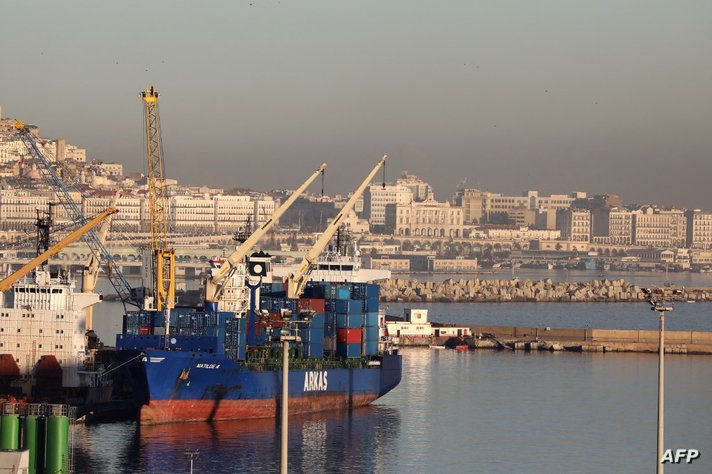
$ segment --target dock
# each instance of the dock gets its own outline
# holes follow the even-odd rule
[[[658,330],[629,330],[611,329],[531,327],[491,326],[476,325],[470,327],[474,336],[472,349],[493,349],[497,350],[508,349],[516,351],[524,350],[529,351],[535,350],[581,352],[623,352],[658,353]],[[712,332],[698,331],[673,331],[665,330],[665,352],[673,354],[695,354],[712,355]],[[450,337],[420,336],[400,336],[399,347],[441,345]]]

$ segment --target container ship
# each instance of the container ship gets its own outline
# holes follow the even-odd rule
[[[286,298],[282,284],[264,284],[253,290],[259,305],[254,304],[249,317],[238,317],[231,311],[216,312],[175,309],[170,315],[169,334],[165,336],[163,314],[154,312],[130,312],[125,315],[125,331],[117,337],[117,351],[126,369],[118,372],[133,389],[133,398],[139,403],[139,420],[143,424],[183,421],[203,421],[276,417],[281,404],[282,358],[280,336],[287,326],[299,326],[299,342],[289,343],[289,409],[291,414],[347,409],[366,405],[389,392],[400,383],[402,366],[401,358],[385,334],[384,316],[378,312],[378,285],[370,283],[333,284],[322,282],[307,284],[302,298]]]
[[[150,306],[158,301],[154,311],[136,311],[125,314],[122,334],[117,335],[116,345],[118,358],[115,371],[116,386],[127,388],[128,398],[137,401],[140,423],[145,424],[179,421],[204,421],[276,417],[283,403],[287,402],[291,414],[344,409],[367,405],[396,387],[401,380],[402,360],[386,336],[385,317],[379,314],[379,285],[350,279],[359,273],[341,259],[324,263],[322,255],[363,192],[387,159],[384,155],[296,267],[278,283],[272,283],[271,257],[261,252],[249,254],[250,250],[309,185],[324,172],[325,164],[315,171],[274,213],[264,224],[245,238],[230,256],[212,261],[205,279],[204,311],[175,308],[171,305],[172,282],[171,259],[166,260],[168,271],[158,273]],[[281,396],[283,344],[288,344],[288,401]],[[315,275],[329,280],[314,281]]]

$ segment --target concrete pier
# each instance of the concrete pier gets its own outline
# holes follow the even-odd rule
[[[470,326],[472,333],[482,337],[474,339],[473,349],[507,349],[516,351],[531,350],[585,352],[658,352],[658,331],[652,330],[579,329],[535,327],[484,326]],[[665,352],[673,354],[712,354],[712,332],[694,331],[665,331]],[[445,337],[408,337],[401,336],[399,342],[400,346],[418,346],[441,345],[449,338]]]

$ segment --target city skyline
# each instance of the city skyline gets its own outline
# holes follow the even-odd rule
[[[706,52],[712,44],[711,5],[704,2],[600,2],[594,5],[572,5],[558,0],[527,4],[468,2],[408,4],[404,2],[344,4],[314,1],[295,4],[268,1],[236,4],[180,5],[161,3],[148,13],[138,2],[118,5],[53,4],[11,4],[4,9],[6,35],[22,39],[23,47],[3,56],[2,114],[37,124],[45,137],[62,138],[87,149],[90,159],[121,162],[127,171],[142,171],[144,167],[142,107],[137,93],[153,83],[162,95],[161,109],[167,173],[186,184],[267,189],[294,187],[294,178],[327,161],[326,193],[345,194],[383,153],[391,155],[386,179],[393,182],[404,168],[431,183],[439,200],[450,199],[459,182],[467,177],[467,186],[513,195],[532,188],[546,194],[577,191],[618,194],[630,202],[709,209],[712,195],[707,177],[712,175],[710,125],[712,112],[709,90],[712,63]]]

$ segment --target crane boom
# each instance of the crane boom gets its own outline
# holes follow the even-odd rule
[[[60,179],[49,161],[40,150],[27,126],[21,121],[15,121],[15,129],[41,173],[62,203],[70,219],[79,224],[84,224],[88,221]],[[142,303],[137,300],[130,285],[113,260],[112,256],[93,230],[91,230],[82,237],[92,253],[98,255],[106,268],[105,273],[124,305],[128,303],[140,307]]]
[[[323,174],[326,168],[325,162],[296,190],[290,196],[273,214],[265,223],[245,240],[206,281],[206,291],[205,300],[208,302],[216,302],[220,297],[226,283],[236,266],[241,263],[252,248],[269,230],[274,224],[289,208],[306,189],[319,175]]]
[[[36,257],[24,265],[17,271],[0,282],[0,291],[6,291],[15,283],[32,271],[36,267],[54,255],[58,253],[70,244],[84,235],[91,230],[109,216],[117,212],[116,208],[110,208],[105,211],[84,224],[79,228],[75,230],[47,250]]]
[[[93,293],[98,279],[100,264],[100,260],[92,252],[86,266],[83,270],[82,279],[82,293]],[[111,228],[112,217],[110,216],[103,221],[97,232],[97,236],[101,244],[105,244],[109,229]],[[89,331],[93,329],[93,305],[90,305],[85,308],[86,321],[84,330]],[[119,200],[122,195],[122,190],[117,190],[109,205],[110,208],[116,208]]]
[[[385,163],[388,157],[386,154],[381,159],[361,184],[354,192],[345,205],[326,229],[317,240],[313,247],[306,253],[296,273],[290,274],[287,278],[287,296],[290,298],[297,298],[303,291],[306,284],[311,266],[317,259],[335,233],[344,218],[350,213],[354,206],[378,171]]]

